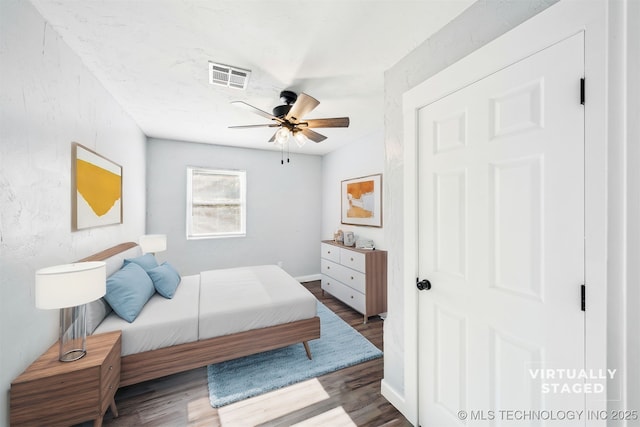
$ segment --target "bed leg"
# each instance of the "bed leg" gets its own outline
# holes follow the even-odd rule
[[[307,356],[309,360],[312,360],[312,356],[311,353],[310,348],[307,341],[304,341],[303,343]]]

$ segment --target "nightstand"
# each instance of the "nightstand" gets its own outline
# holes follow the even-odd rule
[[[109,406],[115,417],[118,415],[114,397],[119,385],[120,377],[121,331],[87,336],[87,354],[81,359],[71,362],[61,362],[57,359],[59,355],[58,342],[54,345],[12,382],[10,394],[10,422],[12,426],[25,425],[70,425],[94,419],[94,426],[101,426],[105,412]]]

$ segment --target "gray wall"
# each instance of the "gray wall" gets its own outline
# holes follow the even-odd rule
[[[389,253],[388,300],[388,316],[384,328],[385,357],[384,382],[400,396],[404,396],[404,368],[403,363],[404,341],[403,337],[404,319],[403,286],[415,286],[410,278],[403,278],[403,154],[403,129],[402,98],[403,94],[450,65],[555,3],[558,0],[521,0],[515,1],[493,0],[480,0],[472,5],[455,19],[405,57],[385,73],[385,179],[384,183],[385,243]]]
[[[183,274],[193,274],[209,269],[264,264],[275,264],[281,261],[285,270],[295,277],[319,274],[322,202],[322,157],[291,153],[291,163],[282,165],[280,151],[266,151],[156,139],[150,139],[147,148],[147,232],[167,234],[168,250],[158,255],[160,259],[169,261]],[[229,169],[247,170],[247,237],[192,240],[186,240],[186,170],[188,166]]]
[[[0,425],[8,425],[8,393],[11,381],[57,340],[58,311],[35,309],[34,290],[34,274],[37,269],[72,262],[123,241],[136,240],[144,231],[145,209],[145,137],[130,118],[29,2],[2,0],[0,6],[0,290]],[[124,224],[97,228],[75,232],[71,232],[71,174],[72,142],[78,142],[123,166],[123,194]]]
[[[384,148],[383,131],[381,127],[378,132],[374,132],[366,137],[352,142],[342,148],[323,156],[322,168],[323,192],[322,239],[332,239],[335,230],[351,231],[359,238],[372,239],[378,249],[386,249],[384,239],[385,212],[383,211],[383,228],[341,224],[341,182],[346,179],[382,173],[384,169]],[[382,180],[383,184],[385,178],[383,173]]]

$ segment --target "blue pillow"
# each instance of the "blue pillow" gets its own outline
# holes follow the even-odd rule
[[[107,279],[106,286],[106,294],[104,298],[119,316],[130,323],[134,321],[141,311],[146,303],[155,293],[155,289],[149,275],[136,263],[132,262],[125,265]]]
[[[125,259],[124,262],[125,267],[128,264],[133,263],[137,264],[141,267],[147,272],[152,269],[158,267],[157,260],[153,254],[146,254],[137,258]]]
[[[161,265],[148,271],[147,273],[150,277],[157,292],[164,297],[170,299],[174,296],[178,286],[181,280],[181,276],[179,274],[171,265],[165,262]]]

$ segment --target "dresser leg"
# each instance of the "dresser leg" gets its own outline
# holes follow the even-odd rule
[[[95,419],[94,422],[94,427],[102,427],[103,417],[104,416],[100,416],[100,417]]]
[[[363,324],[367,324],[368,320],[368,316],[366,315],[364,315],[364,320]]]

